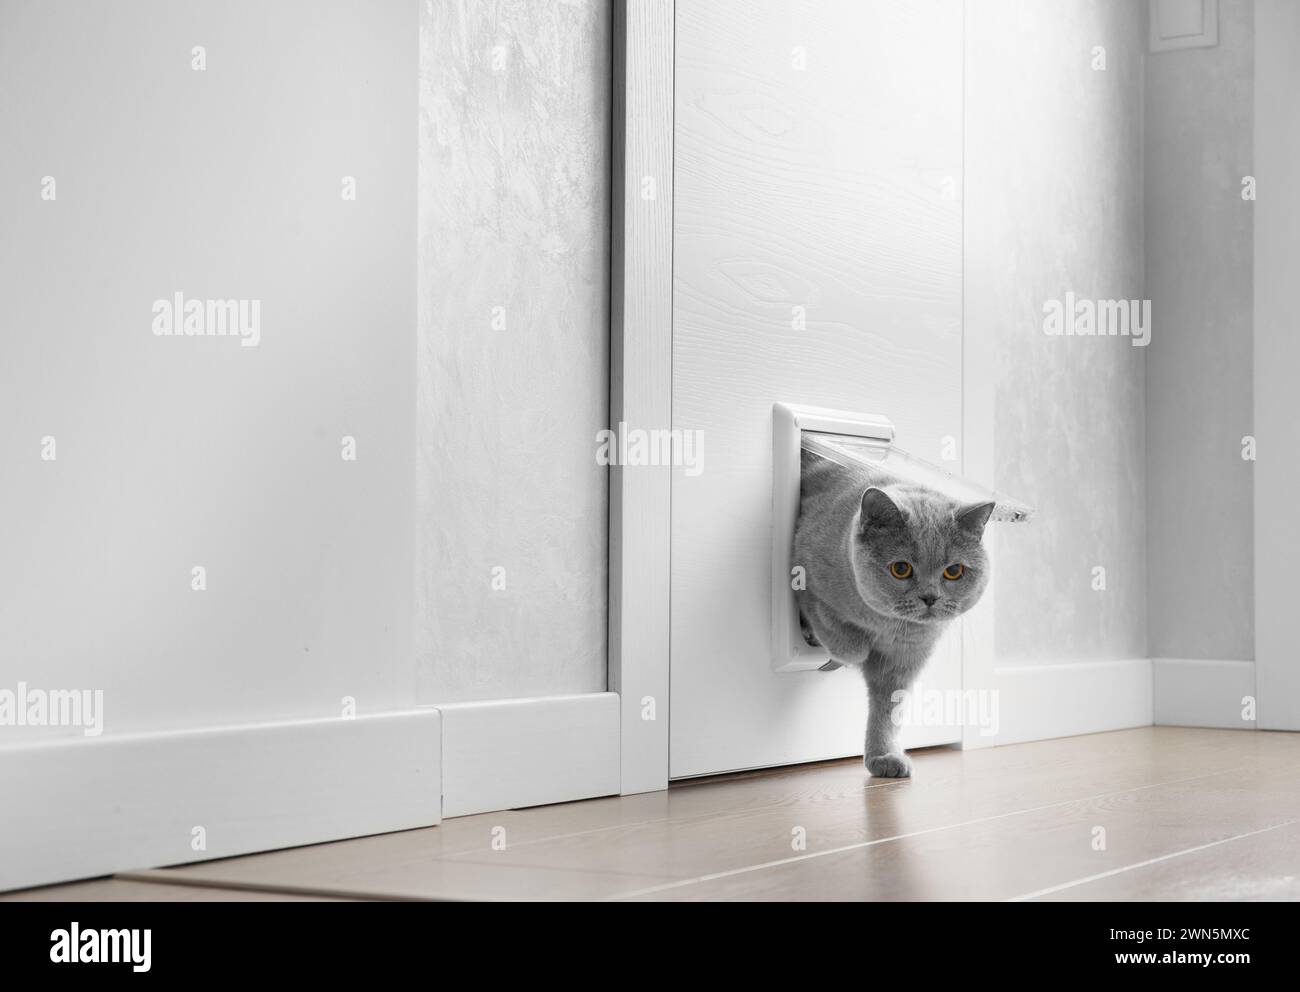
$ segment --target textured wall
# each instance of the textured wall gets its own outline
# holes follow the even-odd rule
[[[605,657],[607,470],[596,464],[594,438],[607,422],[610,10],[605,0],[547,3],[531,0],[427,0],[421,10],[418,481],[419,528],[417,592],[421,699],[434,702],[604,690]],[[504,569],[504,589],[493,589],[494,569]]]
[[[1223,0],[1219,5],[1219,45],[1155,54],[1148,57],[1146,113],[1146,277],[1156,316],[1155,335],[1147,356],[1148,540],[1150,652],[1155,657],[1253,659],[1253,546],[1252,464],[1241,459],[1241,437],[1252,432],[1252,203],[1241,199],[1241,179],[1253,173],[1254,3],[1249,0]]]
[[[1144,657],[1145,643],[1144,351],[1123,338],[1048,337],[1043,331],[1043,303],[1072,291],[1082,299],[1140,299],[1143,295],[1143,63],[1146,5],[1126,0],[970,0],[967,5],[965,347],[993,349],[996,359],[994,486],[1037,506],[1035,523],[1000,530],[996,568],[996,652],[999,663]],[[1106,568],[1106,591],[1091,588],[1095,566]],[[1106,48],[1106,69],[1093,69],[1096,46]]]

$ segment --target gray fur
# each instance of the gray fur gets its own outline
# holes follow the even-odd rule
[[[794,540],[794,564],[805,568],[806,588],[796,592],[806,639],[826,647],[836,662],[862,667],[868,694],[868,721],[865,740],[865,763],[871,774],[890,778],[910,775],[912,763],[899,746],[892,716],[894,692],[910,688],[950,620],[975,606],[988,582],[989,562],[981,541],[993,503],[962,506],[949,498],[897,478],[867,464],[844,466],[806,450],[802,454],[801,507]],[[895,578],[888,569],[893,562],[910,562],[914,573],[906,580]],[[943,570],[956,563],[965,567],[960,580],[944,579]]]

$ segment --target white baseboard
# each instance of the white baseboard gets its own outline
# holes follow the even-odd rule
[[[434,825],[440,818],[619,794],[621,777],[619,697],[613,692],[445,705],[357,718],[283,722],[188,731],[147,733],[52,742],[0,750],[0,891]],[[195,827],[203,828],[205,849],[192,847]]]
[[[0,754],[0,891],[104,875],[120,871],[198,861],[436,824],[440,821],[440,714],[424,709],[355,718],[286,722],[199,730],[85,738],[4,749]],[[202,828],[207,849],[194,849],[195,828]]]
[[[1149,658],[1065,663],[1025,664],[994,667],[993,678],[998,694],[998,733],[988,736],[965,736],[966,748],[1023,742],[1152,725],[1152,667]]]
[[[1256,729],[1256,721],[1243,719],[1244,697],[1254,697],[1256,693],[1254,661],[1156,658],[1153,662],[1154,721],[1156,725],[1207,727],[1231,729]]]
[[[443,749],[443,816],[448,817],[619,794],[621,777],[619,695],[612,693],[589,694],[441,705]]]

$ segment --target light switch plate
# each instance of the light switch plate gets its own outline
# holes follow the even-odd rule
[[[1152,53],[1200,47],[1212,47],[1218,45],[1218,0],[1149,0],[1149,22],[1150,40],[1149,49]]]
[[[793,539],[800,506],[801,456],[802,439],[804,431],[866,439],[868,448],[877,441],[882,458],[889,449],[895,435],[893,424],[884,416],[778,403],[773,407],[773,428],[771,626],[772,666],[775,672],[817,671],[831,659],[825,648],[810,646],[803,638],[793,588]]]

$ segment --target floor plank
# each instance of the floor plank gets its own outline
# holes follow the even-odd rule
[[[916,753],[913,780],[887,781],[868,778],[855,760],[693,781],[660,793],[456,818],[435,828],[142,873],[132,878],[380,898],[493,899],[910,899],[1111,898],[1107,892],[1185,891],[1293,892],[1300,859],[1281,856],[1300,819],[1300,735],[1184,728],[1139,729],[973,751],[937,749]],[[1094,842],[1104,828],[1104,848]]]

